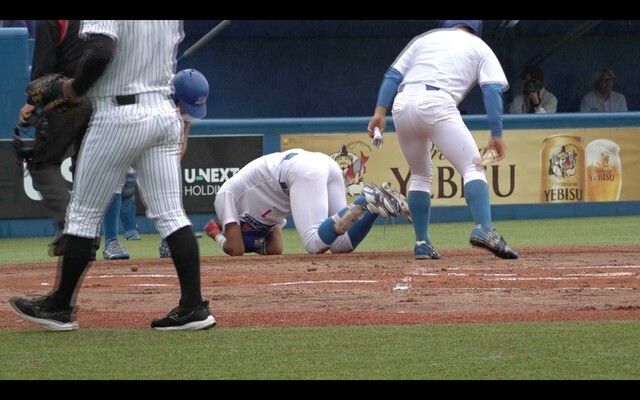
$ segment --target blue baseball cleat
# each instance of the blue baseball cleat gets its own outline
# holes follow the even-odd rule
[[[498,257],[504,259],[518,259],[518,253],[509,247],[507,245],[503,237],[499,235],[495,229],[484,229],[481,225],[476,225],[471,233],[470,244],[475,247],[487,249],[493,253]]]
[[[441,259],[441,254],[437,251],[433,245],[428,244],[424,241],[416,242],[414,249],[414,259]]]

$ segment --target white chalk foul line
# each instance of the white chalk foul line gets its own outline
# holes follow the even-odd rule
[[[504,288],[500,287],[491,287],[487,288],[473,287],[431,287],[427,289],[431,291],[458,292],[466,292],[470,291],[479,292],[506,292],[527,291],[532,289],[530,288],[518,288],[508,287]],[[537,291],[556,291],[560,290],[565,291],[625,291],[633,291],[637,290],[636,288],[624,287],[551,287],[547,288],[536,288]]]
[[[611,266],[608,265],[604,266],[586,266],[582,267],[578,266],[562,267],[556,267],[550,268],[546,267],[542,269],[601,269],[605,268],[605,269],[609,268],[622,269],[640,269],[640,265],[633,265],[615,266]]]
[[[379,281],[373,280],[322,280],[320,281],[305,281],[287,282],[273,283],[269,285],[274,286],[298,285],[308,284],[319,284],[336,283],[340,284],[345,283],[376,283]]]
[[[133,277],[142,278],[175,278],[178,276],[174,274],[113,274],[111,275],[86,276],[89,278],[129,278]]]
[[[540,276],[532,278],[499,278],[487,279],[493,281],[559,281],[574,280],[587,277],[608,278],[616,278],[634,276],[635,274],[628,272],[616,272],[618,273],[602,274],[573,274],[566,276],[561,277],[553,276],[548,276],[546,277]]]
[[[409,275],[406,277],[402,278],[401,283],[397,283],[392,290],[393,291],[405,290],[409,290],[412,279]]]
[[[472,276],[491,277],[487,281],[537,281],[550,280],[554,281],[571,280],[576,280],[583,277],[599,277],[603,278],[632,277],[638,275],[633,272],[615,272],[593,273],[579,273],[567,274],[562,277],[519,277],[517,273],[499,274],[501,273],[478,273],[478,274],[458,272],[449,272],[453,270],[465,270],[472,271],[477,268],[448,268],[446,272],[433,272],[433,270],[428,268],[421,267],[415,269],[413,275],[420,276],[431,276],[435,277],[439,276],[466,277]],[[543,270],[578,269],[639,269],[640,265],[632,265],[616,266],[605,265],[601,266],[591,266],[583,267],[577,266],[573,267],[543,268]],[[406,290],[410,290],[410,277],[404,277],[402,281],[394,286],[393,291]],[[487,290],[506,290],[501,288],[458,288],[465,290],[472,290],[476,289]],[[588,288],[592,290],[623,290],[628,288]],[[573,290],[573,288],[559,288],[562,290]],[[515,288],[507,288],[507,290],[515,290]],[[485,269],[481,267],[479,269]]]
[[[619,266],[605,265],[599,266],[580,266],[558,267],[542,267],[541,270],[564,270],[577,269],[581,270],[592,269],[640,269],[640,265],[621,265]],[[464,271],[483,270],[487,267],[453,267],[451,268],[447,268],[447,272],[444,272],[447,275],[455,276],[460,275],[464,276],[466,273],[458,272],[449,272],[452,271]],[[433,272],[433,268],[420,267],[415,269],[413,275],[426,276],[440,276],[444,273],[442,272]],[[501,274],[493,273],[491,274],[481,274],[486,276],[497,275],[518,275],[516,274]]]
[[[87,278],[105,278],[142,278],[169,278],[174,279],[178,276],[174,274],[102,274],[104,275],[92,276],[87,276]],[[136,287],[172,287],[176,285],[171,284],[156,284],[132,283],[127,286]]]
[[[142,287],[171,287],[176,285],[166,284],[130,284],[127,286]]]

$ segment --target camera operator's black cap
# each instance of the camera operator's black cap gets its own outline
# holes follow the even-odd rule
[[[524,80],[526,79],[527,75],[533,79],[538,82],[538,88],[541,89],[544,85],[544,77],[543,73],[541,69],[538,65],[528,65],[524,70],[521,75],[521,79]]]

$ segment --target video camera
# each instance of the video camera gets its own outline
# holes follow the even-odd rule
[[[539,82],[534,79],[528,79],[530,80],[525,80],[523,86],[525,94],[526,93],[531,93],[536,92],[539,88],[539,84],[537,83]]]

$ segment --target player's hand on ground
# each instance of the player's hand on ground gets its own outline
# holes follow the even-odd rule
[[[214,239],[217,235],[221,233],[220,227],[219,226],[217,222],[213,219],[212,219],[205,225],[204,230],[207,235],[208,236]]]

